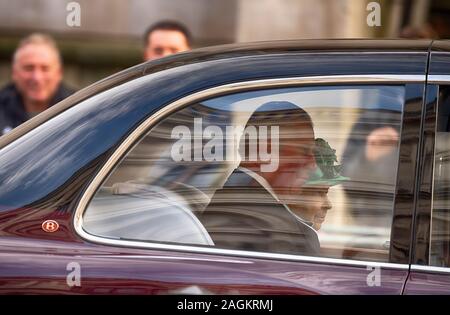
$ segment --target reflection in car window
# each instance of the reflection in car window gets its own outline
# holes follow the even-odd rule
[[[435,141],[434,171],[431,228],[431,238],[429,254],[429,261],[430,265],[440,267],[450,267],[450,105],[450,90],[446,87],[442,88],[438,110],[437,121],[437,129]]]
[[[96,194],[83,215],[83,227],[88,233],[106,238],[205,246],[228,249],[377,261],[388,261],[390,235],[397,168],[400,129],[405,90],[403,86],[350,86],[285,88],[236,93],[207,100],[186,107],[165,117],[142,138],[117,166]]]

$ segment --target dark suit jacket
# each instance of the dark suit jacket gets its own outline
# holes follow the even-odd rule
[[[0,91],[0,136],[5,133],[21,124],[30,118],[28,116],[21,96],[14,84],[10,83],[2,89]],[[73,93],[73,90],[67,87],[61,83],[50,102],[50,106],[54,105],[67,97]]]
[[[208,231],[216,246],[222,248],[278,253],[319,256],[320,247],[319,241],[316,233],[312,228],[297,218],[282,204],[275,199],[257,180],[237,168],[227,180],[222,189],[217,190],[210,202],[199,218]]]

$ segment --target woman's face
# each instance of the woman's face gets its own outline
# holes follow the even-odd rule
[[[328,193],[329,187],[318,187],[316,188],[306,188],[302,189],[301,195],[299,199],[300,203],[291,207],[295,214],[307,221],[312,222],[314,230],[319,230],[325,219],[328,212],[332,207],[332,205],[328,197]]]

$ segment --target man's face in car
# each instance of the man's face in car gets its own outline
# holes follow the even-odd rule
[[[276,171],[269,175],[271,185],[279,197],[284,199],[283,202],[287,203],[288,201],[296,199],[301,188],[309,177],[312,171],[314,171],[316,166],[314,155],[314,132],[312,126],[306,123],[295,123],[280,127],[279,146],[279,165]]]

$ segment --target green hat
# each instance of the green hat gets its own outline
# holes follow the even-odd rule
[[[351,179],[340,175],[341,165],[334,165],[337,163],[336,150],[331,148],[327,141],[321,138],[317,138],[315,141],[315,148],[314,152],[317,166],[306,182],[304,186],[333,186],[342,183],[342,182]]]

